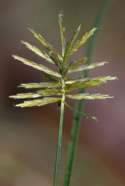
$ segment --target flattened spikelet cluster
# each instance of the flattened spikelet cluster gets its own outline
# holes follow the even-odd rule
[[[59,54],[57,51],[45,38],[45,37],[40,34],[36,33],[34,30],[30,29],[29,30],[33,35],[33,36],[45,49],[45,51],[27,42],[21,41],[22,44],[28,49],[44,60],[54,66],[56,66],[57,71],[47,67],[47,63],[42,64],[42,63],[39,64],[31,60],[17,55],[13,55],[14,59],[20,62],[44,73],[48,78],[48,82],[42,82],[24,83],[18,86],[28,90],[34,89],[34,92],[22,93],[10,96],[10,98],[19,99],[24,99],[23,103],[17,104],[16,107],[26,107],[41,106],[61,101],[63,95],[65,94],[65,97],[69,99],[80,100],[88,100],[103,99],[112,98],[112,96],[96,93],[92,94],[88,93],[79,93],[79,89],[84,88],[96,87],[105,83],[108,81],[117,79],[116,77],[108,76],[104,76],[91,78],[87,78],[81,77],[80,73],[87,70],[91,70],[98,67],[102,66],[108,62],[104,62],[89,64],[87,64],[87,60],[85,56],[71,62],[70,57],[75,53],[88,41],[90,37],[92,37],[96,30],[96,28],[94,28],[88,32],[80,36],[81,25],[79,25],[69,41],[66,41],[65,34],[66,30],[63,23],[63,15],[59,13],[59,25],[61,44],[62,51]]]

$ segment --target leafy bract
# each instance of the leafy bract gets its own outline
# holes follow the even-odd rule
[[[94,69],[94,68],[102,66],[108,63],[109,62],[107,62],[103,61],[105,62],[95,63],[88,65],[79,65],[75,68],[70,68],[68,72],[68,74],[69,74],[82,71],[87,70]]]
[[[70,42],[69,51],[70,55],[72,55],[72,51],[74,44],[76,41],[79,35],[81,28],[81,24],[77,27],[76,31],[74,31],[73,35]]]
[[[92,87],[101,85],[107,82],[108,81],[117,79],[116,77],[110,76],[101,76],[103,77],[89,78],[85,78],[79,79],[68,81],[66,81],[66,87],[69,89],[73,89],[86,88],[90,88]]]
[[[79,34],[81,27],[81,25],[79,25],[77,29],[75,30],[77,31],[74,31],[73,35],[70,41],[68,42],[67,42],[64,55],[64,63],[67,61],[68,57],[72,55],[72,52],[74,44]]]
[[[85,57],[83,57],[77,60],[73,63],[70,64],[68,72],[75,69],[80,67],[81,65],[86,64],[87,60],[87,58]]]
[[[40,34],[36,33],[33,29],[29,28],[29,30],[38,41],[50,52],[51,56],[49,57],[54,56],[54,58],[58,59],[58,64],[62,59],[62,58],[60,54],[58,54],[51,44],[45,39],[45,37]]]
[[[51,96],[55,95],[58,96],[62,96],[63,92],[62,94],[62,89],[45,89],[43,90],[38,90],[37,93],[43,96]]]
[[[56,88],[61,87],[61,84],[57,82],[42,82],[38,83],[23,83],[17,87],[22,87],[26,89],[32,89],[45,88]]]
[[[59,68],[62,62],[62,57],[56,54],[52,51],[51,52],[50,50],[49,55],[52,60],[52,62],[53,60],[55,64],[56,64]]]
[[[16,105],[16,107],[22,107],[20,108],[27,107],[42,106],[52,103],[55,103],[60,101],[61,99],[60,98],[52,97],[44,97],[46,98],[32,100],[28,101],[23,101],[25,102]]]
[[[76,42],[73,46],[72,50],[70,52],[71,56],[74,52],[78,51],[78,49],[86,43],[90,37],[92,37],[95,32],[97,29],[98,28],[94,28],[92,29],[88,32],[87,32],[78,40]]]
[[[28,27],[29,30],[38,41],[46,48],[51,51],[52,49],[53,51],[53,47],[45,38],[45,37],[40,34],[36,33],[33,29],[29,28]]]
[[[49,96],[58,95],[62,95],[62,90],[60,89],[42,89],[40,90],[39,90],[34,93],[35,92],[31,93],[21,93],[14,95],[10,96],[10,98],[17,99],[23,99],[36,98]]]
[[[60,34],[62,49],[62,56],[64,56],[65,48],[66,43],[65,36],[64,35],[66,30],[63,23],[63,15],[61,12],[59,15],[59,21],[58,19],[59,25]]]
[[[78,93],[80,94],[68,95],[67,96],[68,98],[78,100],[84,100],[82,99],[89,100],[102,99],[103,100],[108,98],[112,98],[114,97],[104,94],[96,93],[96,94],[82,93]]]
[[[23,99],[36,98],[43,97],[39,94],[35,93],[21,93],[14,95],[8,97],[15,99]]]
[[[27,48],[33,52],[37,55],[49,62],[53,64],[55,63],[53,61],[48,54],[44,51],[43,53],[38,47],[34,46],[27,42],[22,41],[20,42],[26,46],[26,48]]]
[[[59,77],[60,79],[61,75],[57,72],[56,72],[41,64],[38,64],[28,59],[21,57],[17,55],[13,55],[13,58],[25,64],[26,65],[30,66],[38,70],[43,71],[43,72],[53,76]]]

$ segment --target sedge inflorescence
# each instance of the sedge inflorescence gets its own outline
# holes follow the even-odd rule
[[[35,39],[45,48],[41,49],[25,41],[20,41],[25,47],[38,56],[43,60],[47,61],[44,64],[35,62],[31,60],[17,55],[13,55],[13,58],[18,61],[35,69],[40,71],[46,75],[48,81],[42,82],[23,83],[18,86],[28,90],[28,93],[19,93],[15,95],[10,96],[10,98],[25,100],[21,103],[15,105],[18,107],[24,107],[43,106],[52,103],[58,103],[63,100],[66,104],[67,99],[80,100],[88,100],[103,99],[112,98],[112,96],[107,95],[99,93],[79,93],[80,88],[89,88],[98,86],[103,84],[111,80],[115,80],[117,77],[108,76],[88,77],[81,76],[81,72],[91,70],[101,66],[109,62],[104,62],[88,64],[87,62],[87,58],[83,56],[76,60],[72,61],[70,60],[72,55],[78,51],[93,35],[96,31],[96,28],[94,28],[84,34],[80,36],[81,25],[74,31],[72,36],[69,41],[66,41],[65,34],[66,30],[63,23],[63,15],[59,13],[59,26],[61,42],[61,53],[58,53],[56,49],[47,41],[43,35],[36,33],[33,29],[29,29]],[[56,70],[53,70],[53,68],[47,67],[47,63],[48,63],[55,67]],[[30,89],[35,91],[29,91]]]

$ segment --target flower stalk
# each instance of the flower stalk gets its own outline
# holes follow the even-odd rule
[[[57,186],[58,184],[58,180],[60,167],[62,147],[63,130],[64,122],[64,118],[65,102],[65,83],[63,79],[62,80],[62,89],[63,93],[60,106],[60,119],[58,133],[57,146],[56,153],[55,166],[53,178],[53,186]]]

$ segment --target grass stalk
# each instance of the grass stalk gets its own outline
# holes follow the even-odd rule
[[[70,141],[68,145],[68,153],[66,165],[64,180],[64,186],[69,186],[71,181],[71,178],[73,167],[74,162],[75,158],[77,143],[79,135],[80,128],[81,114],[82,109],[84,113],[85,103],[84,101],[78,101],[75,106],[74,112],[73,115],[73,121],[70,136]],[[98,28],[98,30],[99,30],[102,24],[103,18],[106,13],[108,10],[109,6],[111,2],[111,0],[103,0],[96,17],[94,22],[93,26]],[[96,44],[97,31],[96,33],[90,40],[86,48],[86,56],[88,59],[88,63],[92,63],[91,62],[92,55]],[[83,74],[85,78],[86,77],[89,75],[88,71],[87,71]],[[86,92],[83,89],[79,91],[82,92]]]
[[[64,118],[65,101],[65,85],[63,79],[62,82],[62,89],[64,90],[64,94],[63,92],[60,108],[60,119],[58,133],[57,146],[56,153],[55,166],[53,178],[53,186],[57,186],[58,185],[58,181],[60,166],[61,157],[62,145],[62,136],[63,132]]]

